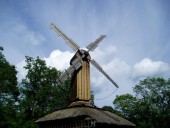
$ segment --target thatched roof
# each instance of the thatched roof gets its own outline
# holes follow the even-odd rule
[[[124,126],[134,126],[136,125],[132,123],[112,113],[108,111],[105,111],[99,108],[91,107],[87,102],[77,101],[79,102],[74,102],[71,104],[66,108],[61,110],[55,111],[52,113],[45,116],[41,118],[36,121],[37,123],[41,123],[50,121],[54,121],[74,118],[83,117],[87,117],[96,120],[96,123],[103,124],[115,125]]]

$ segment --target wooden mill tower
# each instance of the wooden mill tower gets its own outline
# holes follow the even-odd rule
[[[86,56],[87,57],[83,60],[82,65],[82,67],[79,67],[81,68],[75,71],[74,72],[72,76],[71,83],[72,88],[71,86],[72,91],[70,92],[72,92],[71,97],[72,99],[70,100],[74,101],[78,100],[89,101],[90,99],[90,65],[89,63],[90,55],[85,51],[83,51]],[[82,56],[77,52],[73,58],[71,59],[70,64],[71,66],[73,61],[74,63],[74,61],[77,57],[75,56],[80,56],[78,57]],[[89,59],[85,59],[88,57]]]

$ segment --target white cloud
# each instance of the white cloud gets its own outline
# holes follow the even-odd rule
[[[124,61],[117,58],[117,59],[112,60],[108,63],[103,66],[105,70],[111,74],[113,75],[111,76],[121,76],[129,73],[130,69],[129,65],[124,62]]]
[[[72,58],[74,54],[68,51],[65,51],[63,52],[59,50],[54,50],[56,51],[51,52],[50,56],[48,58],[44,58],[44,59],[46,62],[47,66],[49,66],[57,68],[59,70],[63,70],[69,67],[71,58]]]
[[[133,73],[133,77],[135,78],[140,77],[144,77],[156,75],[164,74],[170,71],[170,67],[167,63],[160,61],[152,61],[152,60],[148,58],[144,58],[144,59],[140,61],[141,62],[135,64],[133,68],[134,72]]]

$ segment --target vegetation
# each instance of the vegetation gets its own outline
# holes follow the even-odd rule
[[[3,49],[4,48],[0,47],[0,127],[2,128],[15,127],[16,125],[16,120],[18,107],[17,105],[19,93],[19,90],[17,86],[17,78],[16,76],[17,72],[15,68],[15,66],[9,64],[6,60],[3,54],[2,53]]]
[[[17,83],[17,76],[16,78],[17,72],[14,66],[9,64],[2,52],[4,48],[0,47],[0,102],[0,127],[3,128],[32,128],[36,127],[34,121],[43,116],[53,111],[61,108],[66,106],[69,102],[70,91],[69,84],[71,80],[67,79],[62,86],[57,86],[56,81],[57,77],[62,73],[55,69],[51,67],[47,67],[45,61],[39,58],[26,57],[26,65],[24,68],[26,69],[27,73],[24,79],[19,83]]]
[[[163,78],[147,78],[145,79],[140,81],[133,89],[136,95],[134,96],[130,94],[126,94],[118,96],[117,96],[113,102],[114,108],[113,107],[114,112],[122,117],[127,119],[131,121],[136,124],[138,128],[158,128],[162,127],[165,128],[169,128],[170,126],[169,117],[170,119],[170,79],[166,80]],[[107,106],[102,107],[107,110],[105,107]]]
[[[45,61],[41,59],[38,56],[36,59],[26,56],[26,61],[27,65],[24,67],[27,71],[27,75],[26,75],[25,79],[23,79],[20,85],[21,99],[22,99],[20,103],[20,111],[22,114],[22,122],[23,124],[27,122],[27,120],[29,120],[33,121],[32,124],[34,124],[34,121],[39,118],[55,110],[59,109],[68,105],[69,101],[69,92],[70,88],[69,84],[70,80],[66,80],[65,82],[66,83],[61,86],[57,86],[56,84],[56,80],[57,78],[60,74],[61,73],[54,68],[48,67],[47,68]]]
[[[56,110],[66,106],[69,102],[70,93],[69,92],[70,88],[69,84],[71,80],[67,79],[62,86],[56,86],[56,79],[61,73],[61,72],[51,67],[47,67],[45,61],[39,58],[26,57],[26,66],[24,67],[27,73],[24,79],[19,83],[17,81],[17,72],[14,66],[9,64],[2,52],[4,48],[0,47],[0,128],[36,128],[34,121],[41,117]],[[135,95],[130,94],[126,94],[117,96],[113,102],[114,107],[108,106],[104,106],[103,109],[110,111],[117,114],[124,118],[131,121],[136,124],[138,128],[157,128],[161,127],[166,128],[170,127],[170,121],[169,123],[170,113],[170,79],[165,80],[164,78],[147,78],[142,80],[133,88]],[[94,95],[92,92],[90,104],[94,106]]]

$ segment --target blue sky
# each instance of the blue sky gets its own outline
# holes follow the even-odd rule
[[[170,61],[169,57],[170,41],[169,33],[170,33],[170,0],[88,0],[35,0],[37,1],[31,0],[0,0],[0,44],[5,49],[4,53],[8,61],[12,64],[16,65],[19,72],[18,74],[19,80],[24,76],[25,72],[22,68],[24,64],[25,55],[34,57],[39,56],[45,59],[48,65],[53,66],[60,70],[66,69],[69,65],[69,61],[74,53],[64,42],[49,26],[51,22],[55,23],[61,30],[76,42],[83,48],[100,36],[102,34],[108,35],[106,37],[95,51],[91,53],[92,58],[96,60],[113,79],[118,83],[120,87],[114,94],[103,100],[95,100],[96,105],[100,106],[107,105],[111,105],[116,95],[132,92],[132,88],[139,80],[149,76],[151,77],[155,76],[169,78],[170,72]],[[102,98],[113,92],[116,88],[100,73],[91,66],[91,82],[92,90],[94,91],[96,99]]]

